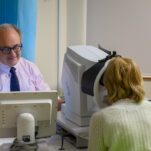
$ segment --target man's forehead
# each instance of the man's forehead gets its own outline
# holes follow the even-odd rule
[[[4,34],[8,32],[16,32],[17,34],[17,32],[14,28],[10,27],[5,27],[7,28],[0,29],[0,34]]]
[[[12,28],[8,28],[8,29],[1,31],[0,32],[0,47],[11,46],[15,45],[16,44],[20,43],[20,37],[18,33]]]

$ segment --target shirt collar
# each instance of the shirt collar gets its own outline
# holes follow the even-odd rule
[[[10,68],[9,66],[4,64],[1,62],[0,63],[0,70],[1,72],[5,72],[5,73],[9,74]]]
[[[116,105],[119,104],[117,105],[124,104],[136,104],[136,101],[135,101],[131,99],[125,98],[127,99],[121,99],[111,105]]]
[[[4,72],[8,74],[10,73],[10,69],[11,67],[9,67],[8,65],[6,65],[1,62],[0,62],[0,70],[1,72]],[[13,67],[15,67],[17,72],[18,64],[19,62],[15,65]],[[20,61],[20,60],[19,60]]]

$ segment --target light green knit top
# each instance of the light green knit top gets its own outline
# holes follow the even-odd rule
[[[89,142],[88,151],[151,151],[151,102],[144,100],[142,103],[138,104],[134,103],[134,101],[127,99],[126,99],[118,101],[111,106],[101,110],[93,115],[91,119],[90,126],[90,131]]]

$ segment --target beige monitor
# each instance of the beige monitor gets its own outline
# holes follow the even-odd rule
[[[56,132],[56,127],[57,107],[57,91],[44,92],[40,92],[36,91],[38,92],[26,92],[0,93],[0,138],[16,137],[17,133],[17,126],[16,121],[17,123],[17,117],[22,113],[30,113],[34,116],[35,120],[35,130],[36,138],[47,137],[55,134]]]

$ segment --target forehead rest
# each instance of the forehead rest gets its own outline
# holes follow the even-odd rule
[[[89,95],[94,96],[94,84],[96,81],[97,79],[97,83],[98,81],[100,85],[104,86],[103,81],[103,79],[104,73],[106,69],[109,62],[112,58],[117,56],[115,51],[114,50],[113,54],[108,55],[107,57],[101,60],[100,60],[95,64],[83,73],[81,81],[81,88],[83,92]],[[99,80],[98,78],[99,75]]]

